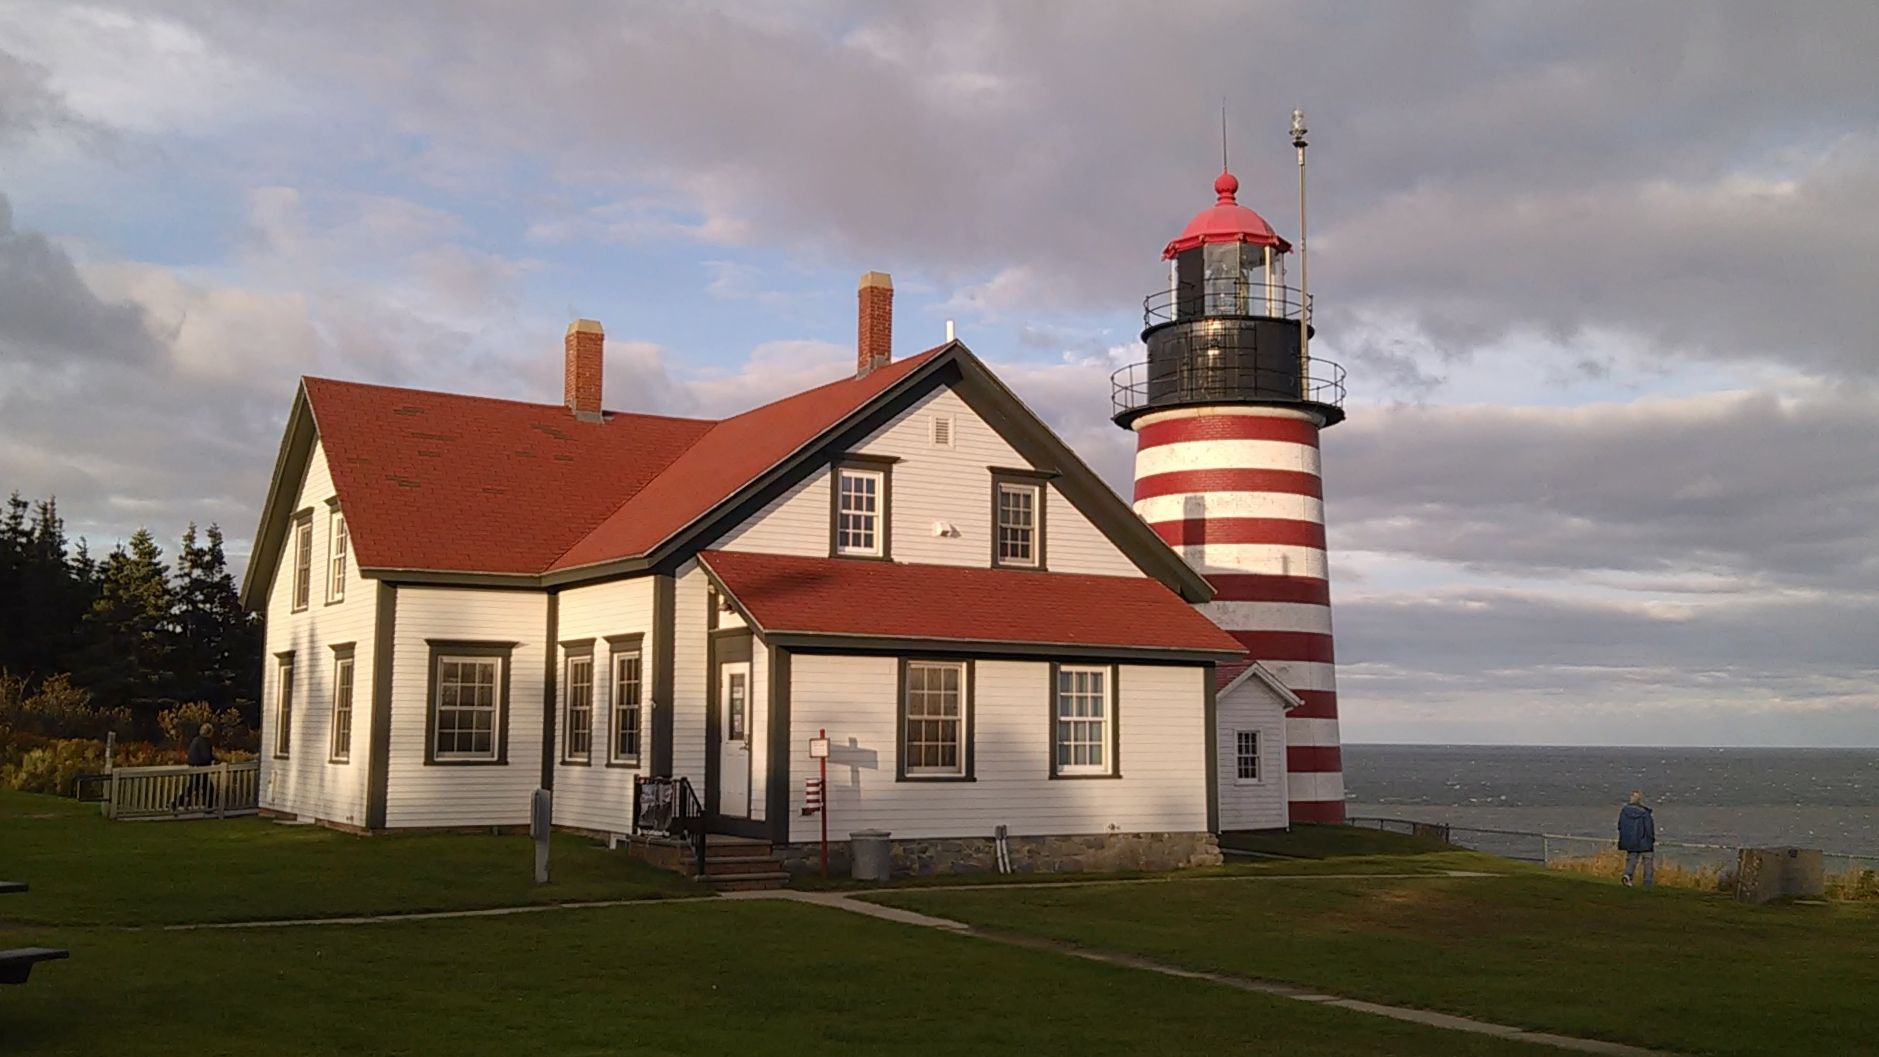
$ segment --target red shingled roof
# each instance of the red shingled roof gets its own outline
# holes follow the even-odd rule
[[[1242,656],[1243,647],[1156,579],[806,557],[712,550],[699,553],[701,561],[765,634],[796,633],[1216,652]]]
[[[935,349],[857,378],[843,379],[721,421],[611,412],[600,423],[579,422],[565,407],[309,378],[303,381],[316,428],[348,522],[354,552],[361,567],[532,575],[645,553],[904,377],[940,350]]]
[[[721,501],[858,409],[941,351],[938,347],[878,369],[861,378],[850,378],[812,389],[717,423],[658,477],[641,489],[624,497],[621,506],[550,566],[557,571],[647,552]]]

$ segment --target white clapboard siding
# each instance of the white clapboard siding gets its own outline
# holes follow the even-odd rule
[[[559,825],[610,833],[630,831],[634,777],[646,773],[650,760],[650,709],[657,644],[653,618],[653,577],[647,576],[561,591],[558,603],[558,642],[593,638],[593,735],[589,762],[585,765],[566,763],[566,657],[556,645],[558,658],[554,822]],[[614,730],[612,703],[614,659],[607,637],[641,633],[641,754],[638,767],[627,767],[611,762]]]
[[[891,469],[891,557],[899,562],[984,567],[991,565],[993,468],[1027,468],[1031,465],[950,388],[937,389],[851,449],[856,453],[897,458]],[[827,557],[830,547],[830,471],[812,474],[712,544],[717,549]],[[1056,571],[1133,576],[1141,572],[1053,486],[1046,511],[1047,566]],[[935,417],[951,420],[951,445],[937,446],[932,441]]]
[[[988,836],[1002,823],[1015,835],[1101,834],[1107,832],[1198,832],[1206,830],[1204,667],[1123,665],[1120,672],[1121,779],[1050,779],[1051,740],[1049,666],[1043,661],[979,661],[975,681],[975,782],[897,782],[896,659],[887,657],[798,654],[792,658],[791,731],[827,730],[832,743],[829,767],[829,829],[834,839],[863,828],[885,829],[902,838]],[[804,793],[799,780],[790,789],[792,841],[815,840],[820,820],[800,815]],[[804,737],[791,749],[792,775],[815,774]]]
[[[1217,704],[1218,728],[1219,819],[1222,830],[1284,829],[1289,823],[1287,804],[1285,713],[1282,701],[1263,681],[1250,677],[1229,693],[1221,696]],[[1255,782],[1238,779],[1237,732],[1251,730],[1259,733],[1259,776]]]
[[[673,762],[673,776],[688,778],[701,799],[705,794],[704,776],[706,720],[709,699],[707,682],[716,675],[708,672],[706,662],[709,591],[709,580],[695,561],[688,561],[678,571],[675,587]]]
[[[349,556],[343,601],[329,603],[327,585],[331,543],[333,485],[321,445],[315,442],[293,509],[312,508],[312,558],[308,607],[300,612],[292,612],[292,584],[294,572],[293,522],[284,527],[283,555],[267,594],[259,794],[262,808],[358,827],[364,825],[376,619],[376,583],[358,577],[356,556]],[[354,644],[351,744],[348,763],[331,763],[335,660],[334,645]],[[279,668],[277,653],[294,652],[295,670],[289,750],[286,759],[274,758],[278,732]]]
[[[542,592],[404,586],[398,588],[388,777],[387,822],[388,828],[506,825],[527,825],[532,791],[540,785],[546,597]],[[507,764],[425,764],[431,653],[427,639],[516,642],[509,673]]]

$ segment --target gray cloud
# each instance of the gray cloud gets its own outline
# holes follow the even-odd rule
[[[0,361],[64,364],[89,360],[129,362],[149,357],[156,347],[140,309],[133,304],[104,302],[82,281],[70,257],[40,234],[14,229],[10,200],[0,192]]]
[[[1386,551],[1513,575],[1582,576],[1593,570],[1718,574],[1751,589],[1781,587],[1879,589],[1879,437],[1879,392],[1835,388],[1784,399],[1765,392],[1571,408],[1369,408],[1326,435],[1327,497],[1335,548]]]

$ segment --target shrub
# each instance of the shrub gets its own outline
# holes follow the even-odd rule
[[[27,694],[28,683],[24,678],[0,673],[0,743],[23,734],[49,738],[84,738],[101,740],[111,731],[125,732],[130,726],[130,713],[124,708],[105,709],[95,705],[89,692],[73,685],[68,675],[58,674],[45,679],[34,692]]]
[[[103,764],[101,743],[86,740],[64,739],[27,750],[16,764],[0,769],[0,783],[18,791],[68,795],[72,793],[77,775],[101,771]]]
[[[1655,882],[1662,885],[1716,891],[1733,888],[1733,878],[1726,876],[1722,866],[1691,866],[1668,860],[1660,853],[1654,864]],[[1555,858],[1547,862],[1549,868],[1617,879],[1622,876],[1626,855],[1615,847],[1607,847],[1590,855]]]
[[[186,747],[205,722],[215,727],[215,741],[219,757],[225,749],[232,751],[254,743],[255,734],[245,724],[238,710],[231,708],[218,712],[206,702],[193,702],[169,707],[158,714],[157,723],[170,743]]]

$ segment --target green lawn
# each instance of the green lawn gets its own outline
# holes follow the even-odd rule
[[[985,926],[1137,954],[1196,968],[1296,983],[1360,997],[1472,1015],[1505,1023],[1697,1053],[1732,1054],[1866,1054],[1879,1052],[1879,907],[1869,904],[1743,907],[1721,896],[1683,890],[1633,890],[1592,878],[1522,868],[1486,879],[1197,881],[1131,886],[891,893],[870,899]],[[1378,861],[1354,858],[1312,864],[1326,867]]]
[[[1176,1053],[1540,1057],[1549,1051],[1496,1039],[1457,1034],[1301,1003],[799,905],[698,900],[492,918],[177,933],[107,929],[0,930],[0,943],[50,940],[73,948],[72,960],[40,966],[30,984],[0,994],[0,1049],[7,1053],[194,1057],[323,1054],[515,1055],[861,1053],[872,1055],[1127,1055]]]
[[[579,838],[557,836],[551,856],[551,885],[533,885],[533,848],[526,836],[420,835],[364,838],[311,826],[287,826],[256,818],[192,822],[115,822],[103,819],[95,807],[53,797],[0,790],[0,880],[28,882],[30,893],[0,896],[0,922],[51,922],[129,925],[336,916],[418,910],[462,909],[547,902],[666,897],[700,894],[698,887],[670,872],[653,869]]]

